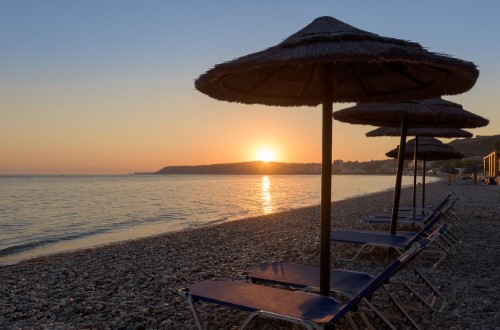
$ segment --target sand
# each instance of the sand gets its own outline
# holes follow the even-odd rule
[[[319,206],[304,208],[212,226],[140,239],[97,248],[43,257],[0,268],[0,329],[78,329],[87,328],[158,329],[195,329],[195,324],[186,300],[177,293],[179,289],[201,280],[216,278],[238,279],[245,268],[266,261],[277,260],[312,265],[319,264]],[[463,239],[455,254],[450,254],[435,270],[423,264],[425,274],[440,287],[448,302],[442,312],[428,312],[419,321],[423,329],[500,329],[500,231],[500,187],[480,184],[475,185],[469,180],[459,180],[453,185],[440,182],[427,185],[427,205],[441,201],[451,189],[461,197],[453,208],[459,219],[454,224],[453,230]],[[333,229],[367,228],[358,220],[364,216],[379,213],[391,204],[393,193],[389,191],[333,203]],[[234,329],[244,314],[213,305],[205,305],[199,310],[203,323],[208,322],[208,329]],[[385,257],[376,254],[371,256],[362,256],[358,261],[350,263],[332,260],[332,267],[367,271],[377,275]],[[408,205],[411,198],[411,189],[403,189],[402,204]],[[336,245],[332,249],[332,253],[349,254],[351,249]],[[274,328],[276,324],[261,325],[265,328]]]

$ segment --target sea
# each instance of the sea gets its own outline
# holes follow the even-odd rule
[[[22,260],[55,253],[98,246],[131,239],[263,215],[301,207],[320,204],[320,175],[274,175],[270,176],[248,175],[4,175],[0,176],[0,265],[15,263]],[[332,178],[332,202],[394,188],[395,176],[357,175],[339,175]],[[413,176],[403,176],[403,186],[413,184]]]

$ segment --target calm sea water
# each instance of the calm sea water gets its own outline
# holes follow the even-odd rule
[[[174,175],[170,176],[152,175],[102,176],[0,176],[0,264],[4,264],[61,251],[90,247],[118,241],[220,222],[228,221],[301,207],[320,204],[320,176],[262,176]],[[338,200],[393,188],[394,176],[333,176],[332,200]],[[404,177],[403,184],[408,185],[412,183],[412,177]]]

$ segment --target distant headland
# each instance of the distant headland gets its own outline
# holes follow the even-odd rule
[[[321,164],[311,163],[290,163],[274,162],[252,161],[250,162],[215,164],[206,165],[184,166],[167,166],[153,174],[221,174],[244,175],[278,175],[285,174],[292,175],[315,174],[321,174]]]
[[[211,174],[220,175],[317,175],[321,174],[321,164],[317,163],[289,163],[279,162],[249,161],[251,162],[227,163],[219,164],[184,166],[167,166],[156,172],[150,173],[135,173],[138,174],[196,174],[207,175]],[[472,164],[476,164],[482,166],[482,157],[496,148],[500,149],[500,135],[495,135],[491,136],[476,136],[475,138],[459,139],[453,140],[448,144],[466,156],[464,160],[434,162],[435,167],[447,166],[460,167],[464,167]],[[396,162],[393,158],[383,160],[374,160],[361,162],[355,161],[347,161],[337,160],[333,162],[332,167],[333,174],[391,174],[395,173],[396,167]]]

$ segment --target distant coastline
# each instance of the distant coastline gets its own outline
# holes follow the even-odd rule
[[[217,164],[201,165],[167,166],[156,172],[138,172],[133,174],[192,174],[209,175],[213,174],[218,175],[321,175],[321,163],[291,163],[277,162],[251,161],[249,162],[227,163]],[[433,162],[435,167],[466,167],[472,165],[476,165],[482,167],[482,157],[486,155],[496,148],[500,148],[500,135],[495,135],[491,136],[476,136],[475,138],[455,139],[447,144],[466,156],[463,160],[446,160]],[[336,175],[345,174],[350,175],[354,174],[383,175],[390,175],[395,174],[396,168],[396,160],[392,159],[387,159],[383,160],[375,160],[359,162],[357,161],[349,161],[335,160],[332,165],[332,173]]]
[[[199,174],[206,175],[210,174],[249,175],[316,175],[321,173],[321,164],[313,163],[289,163],[275,162],[254,161],[250,162],[232,163],[188,166],[168,166],[152,174]]]
[[[321,164],[317,163],[292,163],[276,162],[250,161],[252,162],[228,163],[204,165],[182,166],[167,166],[156,172],[150,173],[133,173],[136,174],[152,174],[175,175],[321,175]],[[380,161],[358,162],[347,162],[337,161],[332,164],[332,174],[337,175],[364,175],[391,175],[395,173],[396,165],[395,160],[384,160]],[[340,167],[338,162],[342,162]]]

